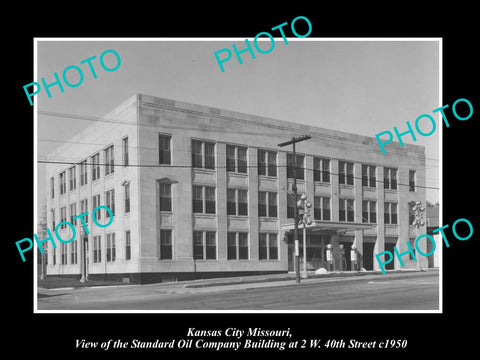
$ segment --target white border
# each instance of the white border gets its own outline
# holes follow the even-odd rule
[[[37,296],[37,249],[34,245],[34,294],[34,313],[92,313],[96,314],[103,313],[174,313],[184,314],[223,313],[231,313],[235,314],[248,313],[252,314],[267,313],[291,314],[296,313],[334,313],[341,314],[346,313],[353,314],[365,313],[369,314],[386,313],[430,313],[439,314],[443,313],[443,246],[441,246],[443,239],[440,240],[436,250],[440,250],[439,257],[440,261],[439,276],[439,310],[433,310],[42,310],[38,309]],[[211,38],[98,38],[34,38],[34,82],[38,79],[37,67],[38,59],[37,45],[39,41],[89,41],[93,42],[104,41],[114,42],[119,41],[176,41],[238,41],[253,40],[253,37],[246,38],[240,37]],[[417,38],[405,37],[391,38],[387,37],[365,38],[293,38],[287,37],[287,41],[320,41],[331,42],[350,41],[354,42],[363,41],[439,41],[439,107],[443,106],[442,88],[443,82],[443,58],[443,37],[425,37]],[[37,131],[38,121],[37,112],[38,108],[37,101],[34,101],[34,229],[33,233],[36,234],[38,217],[37,210],[37,167],[38,155]],[[442,194],[443,184],[442,173],[443,169],[442,165],[443,157],[442,151],[443,139],[443,126],[440,126],[439,141],[439,199],[440,203],[439,216],[439,226],[443,226],[443,198]],[[260,38],[256,40],[269,41],[269,38]],[[283,37],[274,37],[275,40],[283,40]],[[440,117],[440,125],[442,120]]]

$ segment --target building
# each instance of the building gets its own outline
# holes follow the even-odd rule
[[[85,269],[89,279],[102,278],[144,283],[211,277],[287,272],[294,269],[293,216],[295,201],[291,193],[294,160],[291,147],[279,148],[278,144],[299,135],[308,134],[313,138],[296,145],[298,194],[305,193],[313,204],[312,215],[316,220],[307,229],[307,260],[309,269],[326,265],[325,251],[328,243],[333,246],[333,269],[379,269],[374,254],[397,247],[403,252],[408,250],[406,240],[413,245],[417,234],[411,225],[411,202],[419,200],[425,203],[425,147],[392,143],[386,156],[382,154],[375,138],[341,132],[144,95],[137,94],[78,134],[49,155],[47,175],[50,186],[47,202],[49,228],[87,211],[89,234],[84,233],[79,218],[75,224],[78,235],[72,242],[53,248],[49,241],[47,275],[81,277]],[[102,229],[91,222],[92,210],[100,204],[110,206],[114,215],[110,226]],[[62,239],[70,239],[72,230],[66,225],[58,231]],[[415,268],[411,253],[402,257],[406,268]],[[359,263],[351,264],[351,247],[355,243]],[[103,210],[96,213],[99,223],[108,215]],[[396,258],[387,268],[401,268]]]

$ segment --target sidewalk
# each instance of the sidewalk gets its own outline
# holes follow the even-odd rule
[[[38,290],[43,290],[66,289],[71,289],[84,287],[103,286],[111,286],[128,285],[132,285],[116,281],[98,280],[89,280],[88,282],[80,283],[79,279],[71,278],[64,278],[56,277],[52,276],[45,279],[38,279],[37,284]]]
[[[242,289],[307,284],[312,282],[325,281],[344,281],[373,280],[388,281],[392,276],[396,279],[402,279],[411,277],[438,276],[439,272],[438,268],[433,269],[425,269],[421,271],[413,269],[391,270],[386,272],[385,276],[381,271],[340,271],[317,274],[313,272],[308,272],[308,279],[300,278],[300,284],[295,282],[296,277],[296,273],[277,274],[227,278],[201,279],[197,280],[167,283],[160,283],[154,284],[157,288],[154,292],[167,294],[180,293],[189,293],[202,291],[209,291],[233,289]]]

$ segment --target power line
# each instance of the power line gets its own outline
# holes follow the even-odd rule
[[[106,163],[87,163],[85,160],[85,165],[94,166],[109,166],[132,167],[146,167],[150,168],[154,167],[161,168],[197,168],[190,165],[176,165],[154,164],[150,165],[146,164],[129,164],[125,166],[124,164]],[[37,159],[37,163],[61,164],[74,165],[79,165],[79,162],[60,161],[38,160]],[[415,187],[433,189],[440,189],[437,187],[431,187],[427,186],[415,185]],[[329,172],[327,173],[336,176],[343,175],[347,178],[347,174],[342,174]],[[246,168],[258,168],[258,165],[245,165]],[[304,167],[303,170],[312,171],[319,171],[317,170]],[[223,166],[215,166],[214,170],[217,168],[227,168],[227,165]],[[291,165],[276,165],[277,168],[282,167],[288,167]],[[353,176],[350,178],[362,180],[364,177],[357,177]],[[410,186],[410,184],[397,183],[397,185],[406,186]],[[382,180],[375,180],[376,183],[383,182]]]
[[[137,122],[132,122],[113,119],[103,119],[98,117],[64,113],[43,111],[38,111],[39,116],[40,115],[59,117],[74,119],[79,119],[89,121],[117,124],[140,126],[152,128],[159,128],[157,127],[179,130],[193,130],[205,132],[213,132],[226,133],[232,131],[229,129],[217,129],[209,127],[208,129],[204,129],[196,127],[182,127],[163,124],[160,126],[151,125]],[[331,138],[320,133],[316,133],[309,130],[311,134],[312,138],[318,139],[322,141],[328,141],[337,144],[345,145],[345,142]],[[285,136],[285,133],[276,133],[268,132],[270,133],[251,132],[234,129],[235,133],[243,134],[253,136],[263,135],[268,136]],[[424,157],[410,154],[409,157],[419,159],[426,159],[435,161],[439,161],[439,159]],[[305,130],[298,130],[287,128],[283,129],[294,133],[303,134]],[[379,152],[372,149],[364,148],[362,151],[377,153]],[[275,128],[284,128],[280,125],[274,125]],[[74,142],[65,141],[65,143],[76,143]],[[232,118],[231,121],[236,120]]]
[[[56,160],[60,163],[64,162],[68,164],[79,164],[85,161],[85,158],[63,157],[50,156],[47,161],[51,161]],[[152,164],[142,163],[144,164],[131,165],[140,167],[143,166],[148,167],[146,166],[153,167],[159,165],[156,160],[150,160]],[[435,178],[425,176],[425,178],[421,178],[429,181],[438,179],[434,177]],[[113,164],[113,166],[125,166],[122,164]],[[191,165],[178,165],[185,167],[191,167]],[[311,171],[315,171],[315,169],[305,168],[307,170]],[[258,166],[245,165],[245,167],[256,167]],[[172,167],[172,165],[164,165],[168,167]],[[281,165],[277,165],[277,167],[285,167]],[[216,166],[222,168],[227,166]],[[431,167],[425,167],[425,169],[429,169]],[[87,165],[93,165],[92,163]]]

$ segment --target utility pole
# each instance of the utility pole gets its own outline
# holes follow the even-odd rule
[[[297,178],[297,168],[296,153],[295,144],[302,141],[306,140],[311,139],[311,135],[304,135],[299,137],[292,137],[292,140],[278,144],[277,146],[282,147],[292,144],[293,148],[293,156],[294,176],[292,190],[294,193],[294,231],[295,253],[296,275],[296,282],[300,284],[299,255],[299,250],[298,229],[297,192],[297,186],[296,182]]]

